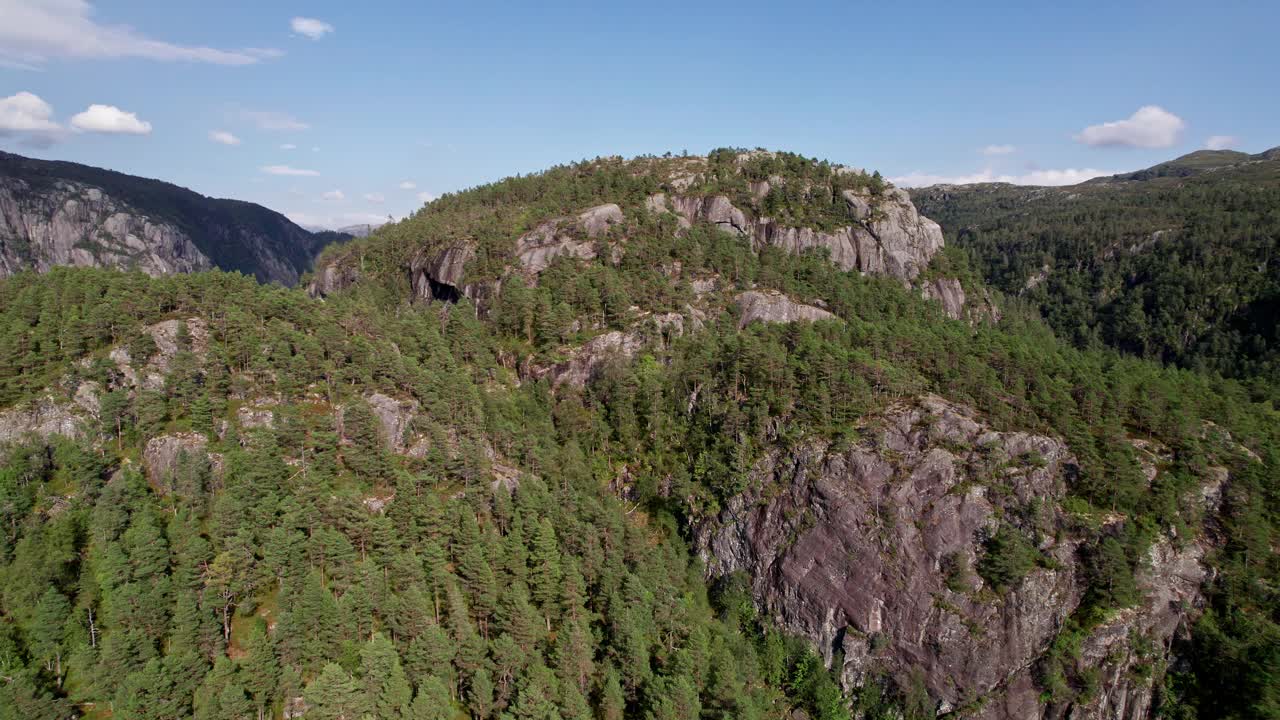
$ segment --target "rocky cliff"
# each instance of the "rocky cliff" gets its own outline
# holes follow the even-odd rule
[[[261,281],[292,285],[307,271],[322,246],[333,239],[333,234],[311,234],[277,213],[252,203],[208,198],[170,184],[72,163],[35,160],[0,152],[0,278],[28,268],[41,272],[55,266],[102,267],[141,271],[151,275],[194,272],[216,268],[252,275]]]
[[[1144,599],[1094,627],[1083,640],[1077,669],[1098,677],[1095,693],[1065,704],[1043,703],[1037,672],[1045,654],[1086,595],[1086,581],[1073,520],[1062,507],[1066,478],[1075,471],[1075,457],[1060,439],[1027,433],[994,431],[962,407],[934,396],[899,406],[864,424],[863,441],[844,448],[814,442],[770,454],[752,470],[751,488],[697,528],[694,541],[712,576],[746,573],[759,608],[782,627],[812,640],[851,691],[872,683],[921,684],[941,714],[988,718],[1144,718],[1151,708],[1152,667],[1158,666],[1174,635],[1184,630],[1200,601],[1202,544],[1165,537],[1157,540],[1137,578]],[[991,588],[978,571],[990,541],[1003,528],[1026,538],[1039,557],[1035,567],[1007,588]]]
[[[532,209],[518,217],[523,227],[503,237],[495,222],[464,216],[459,227],[444,220],[454,210],[446,205],[420,218],[412,218],[397,228],[421,244],[405,265],[413,294],[419,300],[452,302],[465,296],[479,302],[497,296],[505,279],[517,274],[533,285],[555,259],[565,256],[584,262],[618,263],[627,252],[629,239],[646,232],[685,234],[697,224],[741,236],[757,253],[773,247],[794,254],[822,252],[842,270],[896,278],[905,284],[912,284],[944,245],[940,226],[918,213],[908,194],[856,169],[824,165],[804,176],[771,175],[757,180],[759,162],[790,162],[777,153],[739,152],[729,160],[698,157],[668,158],[602,159],[573,170],[586,174],[620,165],[634,184],[651,189],[640,198],[624,189],[606,189],[595,199],[606,201],[571,207],[570,213],[539,217]],[[320,267],[309,290],[315,296],[329,295],[360,280],[352,268],[353,254],[336,254]],[[486,268],[478,274],[473,265],[482,260]],[[964,297],[953,294],[945,299],[964,303]],[[959,319],[962,311],[949,307],[948,313]],[[424,221],[422,235],[410,227]],[[504,269],[493,276],[497,257]],[[426,227],[424,217],[436,222]]]

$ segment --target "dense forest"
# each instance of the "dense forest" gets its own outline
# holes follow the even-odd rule
[[[973,408],[994,427],[1063,437],[1079,462],[1069,484],[1072,526],[1048,530],[1079,539],[1089,591],[1036,668],[1046,707],[1085,700],[1098,680],[1079,670],[1080,638],[1139,601],[1135,579],[1158,537],[1214,536],[1204,610],[1157,682],[1156,713],[1171,718],[1280,718],[1280,567],[1275,520],[1280,509],[1280,427],[1266,346],[1222,377],[1213,353],[1165,356],[1156,334],[1150,347],[1107,346],[1106,326],[1082,301],[1066,310],[1100,342],[1083,342],[1031,306],[1010,301],[1000,324],[955,322],[898,279],[838,271],[822,253],[786,254],[701,223],[688,228],[634,210],[687,160],[649,157],[638,166],[604,159],[443,197],[408,220],[329,252],[321,262],[354,258],[365,280],[322,299],[221,272],[158,278],[90,269],[19,275],[0,282],[0,408],[92,405],[78,431],[21,436],[0,451],[0,718],[195,718],[436,719],[934,718],[938,706],[911,676],[886,676],[847,694],[814,648],[757,613],[741,576],[708,584],[701,560],[689,552],[690,529],[734,500],[765,453],[813,439],[853,444],[881,411],[929,392]],[[558,258],[535,281],[509,276],[484,304],[411,301],[405,269],[422,248],[464,239],[479,246],[469,277],[502,278],[513,238],[543,219],[607,200],[624,205],[629,221],[624,253]],[[846,182],[880,193],[881,180],[791,155],[762,156],[733,171],[738,153],[713,154],[690,192],[720,192],[812,228],[846,221],[835,198]],[[990,588],[982,600],[996,603],[1043,559],[1032,536],[1010,521],[988,539],[976,571]],[[741,324],[731,298],[751,288],[823,305],[834,317],[816,323]],[[639,334],[642,351],[604,361],[581,388],[534,371],[570,361],[589,340],[623,330]],[[1196,499],[1212,465],[1231,471],[1220,513],[1208,518]],[[1170,449],[1155,483],[1145,475],[1133,449],[1136,436]],[[681,312],[691,331],[667,332],[651,318]],[[753,202],[748,184],[758,176],[784,188]],[[1239,222],[1271,208],[1245,192]],[[158,438],[181,440],[169,463],[157,461]],[[387,398],[411,411],[388,433]],[[992,262],[975,244],[963,244],[982,273]],[[948,251],[950,271],[963,274],[967,255]],[[714,275],[717,289],[699,296],[692,282]],[[1251,274],[1238,292],[1263,298]]]
[[[1280,339],[1275,318],[1280,307],[1280,160],[1273,151],[1255,156],[1226,152],[1200,152],[1142,171],[1065,188],[1033,188],[1004,185],[923,188],[912,193],[922,212],[941,223],[949,241],[968,251],[976,272],[995,288],[1033,304],[1059,336],[1082,347],[1113,347],[1132,354],[1201,371],[1243,378],[1266,378],[1262,391],[1280,384]]]

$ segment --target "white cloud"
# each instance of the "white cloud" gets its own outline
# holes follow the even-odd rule
[[[276,131],[298,131],[307,129],[311,126],[286,113],[269,111],[241,110],[240,114],[243,119],[253,123],[261,129]]]
[[[219,130],[209,132],[209,139],[217,143],[230,146],[236,146],[241,144],[241,140],[230,132]]]
[[[990,156],[1005,155],[1014,153],[1017,150],[1015,146],[1008,144],[993,145],[995,144],[984,147],[980,151],[983,155]]]
[[[63,128],[53,120],[53,107],[41,98],[29,92],[22,91],[8,97],[0,98],[0,137],[16,136],[22,139],[25,144],[40,147],[46,147],[57,141],[63,132]]]
[[[980,172],[968,175],[950,176],[918,172],[890,178],[891,183],[903,187],[921,187],[942,184],[1009,183],[1019,185],[1045,185],[1052,186],[1076,184],[1092,178],[1115,174],[1115,172],[1090,168],[1046,169],[1032,170],[1022,175],[997,174],[989,168]]]
[[[127,26],[101,24],[92,17],[93,7],[85,0],[0,0],[0,63],[12,67],[35,69],[51,59],[91,59],[140,58],[161,61],[183,61],[230,65],[246,65],[282,55],[281,51],[270,49],[223,50],[206,47],[180,45],[153,39]]]
[[[362,212],[340,213],[331,215],[306,212],[287,212],[283,213],[292,221],[301,226],[314,228],[335,229],[355,225],[380,225],[388,221],[388,216],[379,214]]]
[[[319,146],[313,146],[311,149],[312,151],[317,153],[321,151]]]
[[[385,196],[379,193],[368,193],[363,196],[365,200],[372,203],[379,204],[384,203],[386,199]]]
[[[428,203],[438,198],[438,196],[432,193],[423,191],[417,194],[417,199],[421,202]]]
[[[341,201],[345,200],[345,196],[342,190],[336,189],[323,193],[322,198],[331,201]]]
[[[413,190],[417,188],[416,182],[411,181],[402,181],[398,187],[402,190]]]
[[[285,165],[271,165],[260,168],[263,173],[274,175],[289,176],[301,176],[312,177],[321,175],[318,171],[307,169],[300,169]]]
[[[1221,150],[1232,149],[1238,142],[1238,137],[1227,135],[1212,135],[1206,141],[1205,148],[1211,150]]]
[[[291,21],[291,27],[294,32],[298,34],[303,35],[313,40],[319,40],[327,34],[334,32],[335,28],[331,24],[314,18],[298,17],[294,17]]]
[[[1172,146],[1178,142],[1186,124],[1182,119],[1158,106],[1151,105],[1140,108],[1128,119],[1104,123],[1087,127],[1074,137],[1078,142],[1095,147],[1110,146],[1123,146],[1145,148],[1166,148]]]
[[[152,124],[139,119],[135,113],[124,111],[114,106],[99,104],[92,104],[84,111],[72,117],[70,123],[73,128],[80,131],[114,134],[146,135],[152,132]]]
[[[280,145],[280,149],[288,151],[289,150],[293,150],[297,148],[296,144],[287,143]]]

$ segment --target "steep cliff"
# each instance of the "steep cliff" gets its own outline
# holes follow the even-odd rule
[[[252,275],[260,281],[292,285],[310,268],[314,256],[335,237],[332,233],[311,234],[277,213],[251,203],[209,198],[167,183],[66,162],[41,161],[0,152],[0,278],[28,268],[43,272],[54,266],[101,267],[142,271],[151,276],[192,272],[217,268]]]
[[[1142,597],[1132,607],[1116,612],[1084,634],[1074,672],[1097,677],[1092,696],[1045,704],[1041,676],[1045,654],[1087,595],[1086,562],[1079,551],[1087,533],[1063,506],[1067,478],[1077,471],[1075,458],[1063,440],[1024,432],[995,432],[963,407],[929,395],[863,421],[862,441],[845,448],[815,441],[769,454],[751,470],[751,488],[695,530],[695,543],[713,577],[746,572],[759,607],[782,627],[812,640],[851,691],[869,684],[920,685],[940,712],[987,718],[1144,718],[1152,706],[1153,667],[1160,665],[1175,634],[1184,633],[1201,601],[1203,544],[1164,536],[1155,541],[1136,579]],[[980,572],[998,534],[1022,537],[1035,563],[1006,587],[993,587]],[[1118,516],[1096,532],[1114,532],[1125,521]]]

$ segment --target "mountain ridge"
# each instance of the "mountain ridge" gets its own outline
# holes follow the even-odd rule
[[[198,271],[214,267],[252,275],[261,281],[292,285],[310,268],[314,256],[329,243],[347,236],[307,232],[280,214],[252,202],[208,197],[171,183],[65,161],[41,160],[0,152],[0,271],[9,274],[28,268],[44,270],[55,265],[102,265],[143,270],[149,274]]]

